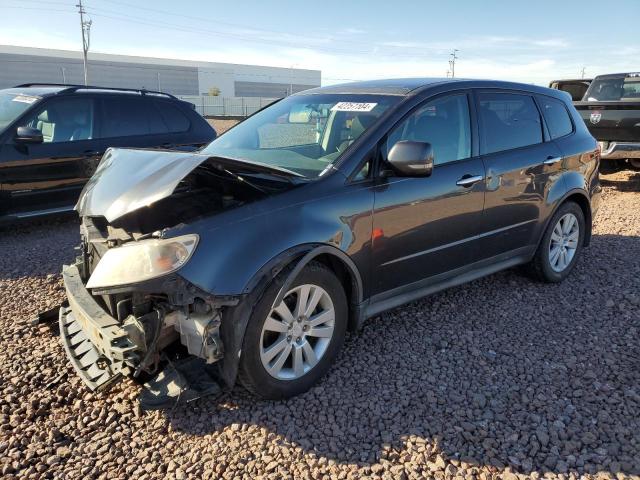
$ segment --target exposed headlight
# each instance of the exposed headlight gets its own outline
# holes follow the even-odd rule
[[[98,263],[87,284],[87,288],[95,288],[117,286],[140,282],[161,276],[176,271],[188,261],[195,249],[198,241],[198,235],[193,234],[167,239],[153,239],[130,243],[108,250]]]

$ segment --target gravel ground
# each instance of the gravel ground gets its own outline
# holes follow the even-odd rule
[[[230,119],[217,119],[208,118],[206,119],[216,131],[218,135],[220,135],[238,123],[238,120]]]
[[[33,223],[0,232],[0,474],[4,478],[269,478],[370,477],[393,478],[627,478],[640,475],[640,199],[640,173],[628,171],[604,177],[605,195],[596,223],[592,246],[585,251],[576,271],[561,285],[536,284],[511,270],[447,291],[384,314],[368,322],[361,333],[349,337],[335,367],[314,389],[299,397],[280,402],[258,401],[239,388],[218,398],[200,400],[168,412],[141,413],[136,400],[139,387],[127,379],[105,394],[89,394],[72,370],[52,328],[28,326],[31,316],[63,300],[60,264],[71,259],[78,236],[74,220]]]

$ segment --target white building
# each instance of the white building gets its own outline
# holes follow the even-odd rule
[[[321,85],[321,74],[320,70],[310,70],[250,65],[116,55],[88,52],[88,84],[106,87],[139,88],[159,90],[176,95],[196,95],[207,94],[213,89],[218,91],[221,97],[263,97],[276,98]],[[26,83],[53,83],[84,84],[82,52],[0,45],[0,89]]]

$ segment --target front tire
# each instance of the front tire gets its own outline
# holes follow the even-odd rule
[[[582,249],[585,233],[585,221],[582,209],[574,202],[569,201],[563,204],[553,216],[547,227],[533,259],[529,265],[529,270],[535,278],[548,283],[556,283],[565,279],[574,268]]]
[[[322,263],[311,262],[300,273],[289,287],[282,301],[277,305],[273,304],[286,278],[287,272],[276,277],[254,308],[245,334],[240,362],[239,378],[244,387],[257,396],[270,399],[279,399],[291,397],[307,391],[327,372],[342,346],[346,331],[348,313],[346,295],[336,275]]]

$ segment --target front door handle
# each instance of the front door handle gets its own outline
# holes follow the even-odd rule
[[[465,175],[456,182],[456,185],[464,187],[468,187],[471,186],[476,183],[483,180],[484,177],[479,175],[475,176],[467,175]]]
[[[102,152],[98,151],[91,150],[87,150],[83,152],[84,157],[85,156],[95,156],[102,155]]]
[[[543,163],[546,165],[552,165],[562,160],[562,157],[555,157],[549,156]]]

